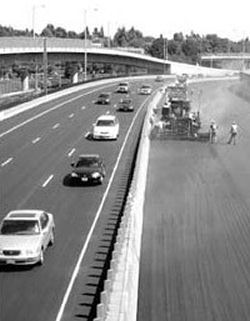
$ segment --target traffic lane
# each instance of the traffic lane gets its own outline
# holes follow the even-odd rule
[[[99,108],[94,108],[95,106],[94,102],[96,97],[93,95],[88,95],[83,99],[79,99],[69,103],[65,103],[57,109],[52,110],[48,113],[42,115],[41,117],[35,118],[37,115],[27,119],[28,123],[20,123],[13,127],[14,130],[11,132],[3,132],[6,134],[0,138],[2,154],[1,157],[3,157],[6,149],[9,150],[13,149],[14,150],[22,149],[22,144],[25,144],[26,140],[31,136],[30,140],[31,139],[35,139],[42,136],[48,132],[55,132],[54,129],[57,129],[62,126],[75,120],[80,118],[83,122],[83,126],[87,127],[91,124],[93,124],[88,121],[90,116],[92,122],[94,114],[99,116]],[[24,124],[21,127],[20,124]],[[42,113],[39,112],[38,115]]]
[[[17,153],[23,150],[27,144],[27,141],[31,140],[36,142],[42,138],[44,134],[55,130],[64,125],[65,123],[70,122],[75,119],[81,118],[85,127],[91,129],[92,127],[92,121],[103,112],[108,110],[111,112],[115,110],[113,107],[118,105],[119,100],[125,95],[116,94],[112,95],[111,102],[109,105],[105,106],[95,104],[97,98],[100,92],[94,92],[71,102],[64,102],[59,109],[55,109],[45,114],[39,111],[30,118],[28,118],[23,122],[15,124],[14,128],[16,129],[11,132],[1,132],[5,136],[0,137],[1,150],[0,163],[4,162],[11,157],[10,154],[13,154],[12,149]],[[134,104],[135,106],[142,101],[142,97],[137,97],[137,95],[132,95],[135,97]],[[90,114],[95,117],[89,121]],[[133,92],[137,93],[137,90],[132,88]],[[34,118],[41,114],[43,115],[38,118]],[[54,108],[59,105],[53,105]],[[18,133],[18,139],[15,137]],[[23,127],[19,125],[23,123]],[[28,121],[31,122],[24,123]]]
[[[248,319],[249,309],[249,290],[247,286],[250,276],[248,271],[249,253],[247,246],[249,242],[249,211],[250,207],[249,188],[250,171],[249,164],[250,151],[249,142],[249,102],[234,95],[230,82],[216,82],[212,83],[196,85],[197,90],[203,89],[201,119],[215,119],[219,125],[218,142],[214,145],[186,142],[152,142],[151,146],[145,209],[143,237],[140,271],[140,280],[138,312],[138,320],[148,319],[155,320],[161,319],[174,321],[185,320],[244,320]],[[228,127],[234,117],[241,126],[237,146],[226,145]]]
[[[96,207],[99,202],[108,179],[105,181],[104,185],[96,188],[72,187],[63,185],[63,180],[62,173],[68,173],[68,163],[63,165],[58,164],[54,179],[44,188],[38,188],[29,195],[22,204],[22,207],[37,208],[43,208],[55,214],[57,240],[55,248],[50,248],[46,255],[46,271],[39,273],[40,269],[37,269],[38,273],[35,277],[40,279],[36,282],[36,287],[37,295],[32,296],[32,303],[34,308],[29,313],[30,320],[44,320],[44,311],[37,313],[39,307],[49,306],[53,302],[57,302],[54,293],[62,293],[70,276],[80,247],[89,229],[89,225],[93,220],[93,216],[96,212]],[[1,287],[7,296],[11,295],[12,299],[11,302],[3,302],[1,309],[2,316],[7,320],[13,320],[13,318],[23,320],[27,314],[27,306],[29,306],[31,293],[34,285],[30,280],[28,274],[21,278],[11,279],[11,273],[7,274],[9,277],[6,282],[6,273],[2,273],[1,283]],[[98,150],[102,148],[106,158],[112,161],[108,164],[108,178],[115,163],[110,159],[116,160],[117,156],[115,151],[108,148],[112,146],[119,150],[118,146],[113,142],[91,142],[84,140],[89,146],[82,147],[91,150],[88,148],[96,149],[95,143],[99,144]],[[14,291],[18,288],[23,288],[22,293],[22,304],[20,301],[20,294]],[[50,312],[46,311],[48,321],[48,313],[55,313],[56,305],[50,308]],[[12,309],[13,305],[19,309],[18,317],[15,310]],[[51,152],[45,148],[49,156]],[[44,159],[40,159],[42,163],[46,163]],[[84,218],[84,226],[80,225]],[[58,233],[61,238],[58,241]],[[62,272],[58,276],[58,270]],[[68,261],[64,258],[66,254]],[[61,279],[63,273],[64,279]],[[39,152],[43,153],[39,148]],[[40,271],[44,271],[43,267]],[[50,165],[45,165],[50,168]],[[78,210],[83,208],[83,211]],[[69,215],[71,220],[69,222]]]
[[[73,104],[65,104],[65,108],[61,108],[48,114],[46,114],[19,128],[10,133],[8,133],[0,139],[1,148],[0,165],[5,165],[5,162],[12,158],[16,158],[18,153],[25,152],[26,147],[29,147],[31,142],[34,144],[46,138],[50,133],[54,135],[61,128],[68,125],[75,126],[75,121],[82,121],[82,125],[86,132],[92,130],[92,124],[99,115],[108,111],[112,113],[115,111],[115,107],[120,99],[121,95],[113,95],[111,104],[105,106],[95,105],[96,96],[89,95],[88,100],[78,101]],[[135,96],[134,103],[136,109],[138,105],[142,100],[141,97]]]
[[[98,116],[110,110],[110,107],[102,106],[93,106],[93,108],[87,110],[71,119],[67,119],[60,127],[55,130],[51,127],[45,131],[45,134],[32,132],[40,127],[42,131],[45,125],[52,120],[46,118],[42,120],[34,126],[27,126],[25,136],[30,138],[25,140],[25,145],[21,146],[22,140],[19,144],[19,133],[15,132],[17,136],[13,138],[14,148],[6,138],[6,145],[2,149],[6,155],[1,165],[3,165],[0,172],[1,181],[5,183],[1,195],[4,202],[2,215],[12,208],[23,206],[23,200],[27,199],[24,195],[29,195],[28,189],[33,190],[37,185],[41,186],[50,175],[63,158],[69,155],[73,156],[72,151],[74,151],[74,156],[81,153],[96,153],[105,143],[109,151],[110,146],[115,150],[119,149],[124,136],[135,113],[124,113],[124,116],[117,112],[117,115],[120,120],[120,137],[118,142],[90,142],[85,139],[86,133],[92,129],[92,124]],[[5,162],[11,158],[11,162],[7,163]],[[39,141],[35,140],[40,137]],[[15,136],[13,131],[12,136]]]
[[[10,118],[6,119],[0,123],[0,138],[2,133],[8,131],[13,127],[17,125],[26,121],[31,118],[36,117],[38,113],[45,113],[49,109],[56,108],[60,108],[66,104],[68,105],[73,103],[77,100],[86,98],[91,94],[95,100],[100,92],[110,92],[115,94],[115,92],[117,85],[120,80],[115,79],[113,83],[104,85],[97,84],[95,88],[90,88],[82,89],[76,92],[70,93],[62,97],[59,97],[50,101],[48,95],[48,101],[41,104],[33,108],[27,110]],[[131,90],[135,93],[138,89],[143,82],[144,84],[144,80],[131,80],[130,82],[134,88]],[[153,84],[154,89],[160,86],[158,84]],[[147,84],[151,82],[146,81]]]
[[[35,107],[22,112],[10,118],[8,118],[0,122],[1,133],[8,130],[17,124],[21,123],[25,121],[30,118],[35,117],[39,113],[43,113],[50,109],[55,107],[55,106],[59,105],[58,109],[65,104],[74,103],[76,100],[81,99],[89,95],[97,93],[102,91],[115,90],[115,84],[111,84],[103,85],[97,84],[97,86],[93,88],[80,89],[79,91],[70,93],[64,96],[60,97],[50,100],[50,95],[47,96],[48,100],[42,103]]]
[[[13,148],[6,139],[6,147],[1,149],[3,151],[8,148],[5,160],[1,163],[2,167],[0,173],[1,181],[5,183],[1,193],[1,197],[4,201],[2,208],[1,217],[10,210],[17,207],[22,207],[28,195],[35,189],[43,184],[47,180],[64,157],[76,155],[82,153],[95,153],[106,143],[116,149],[120,148],[122,140],[135,113],[116,113],[120,123],[120,136],[118,143],[114,142],[89,142],[85,140],[85,134],[92,128],[92,124],[98,115],[109,109],[109,107],[99,106],[98,107],[92,106],[95,108],[87,110],[73,119],[66,120],[65,124],[56,130],[51,127],[47,130],[45,135],[39,134],[34,135],[32,130],[39,127],[43,128],[50,120],[46,118],[34,127],[28,127],[25,135],[29,137],[23,148],[17,137],[12,141],[17,145]],[[137,99],[135,99],[135,111],[138,108]],[[41,139],[37,141],[38,136]]]

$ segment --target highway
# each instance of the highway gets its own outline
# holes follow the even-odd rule
[[[54,214],[56,229],[56,239],[55,246],[49,248],[45,255],[45,265],[41,267],[0,267],[0,321],[28,321],[90,320],[94,315],[93,303],[96,299],[95,295],[103,265],[106,249],[110,240],[110,232],[121,208],[122,196],[128,179],[129,171],[146,107],[151,98],[137,94],[137,90],[143,81],[133,81],[131,96],[134,101],[135,109],[133,113],[117,113],[120,123],[120,136],[118,141],[93,141],[86,138],[86,134],[91,131],[92,125],[98,116],[106,112],[115,113],[114,107],[123,95],[113,93],[110,106],[98,105],[94,103],[99,93],[105,91],[114,92],[117,84],[100,85],[95,88],[82,90],[76,93],[54,100],[5,120],[0,123],[0,159],[1,205],[0,220],[9,210],[29,208],[43,209]],[[71,171],[70,164],[80,153],[99,153],[104,160],[108,172],[102,186],[69,186],[67,176]],[[154,89],[162,84],[152,82]]]
[[[250,313],[250,256],[249,252],[250,236],[250,201],[249,192],[250,170],[250,126],[250,102],[238,97],[233,90],[235,82],[229,81],[192,84],[195,110],[200,108],[201,115],[206,127],[213,118],[219,126],[218,142],[212,145],[208,143],[177,141],[151,141],[147,185],[144,208],[144,219],[139,282],[138,321],[237,321],[248,321]],[[239,124],[239,136],[236,146],[227,144],[230,125],[233,120]]]

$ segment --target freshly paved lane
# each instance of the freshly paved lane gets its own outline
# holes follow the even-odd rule
[[[138,312],[137,321],[227,321],[231,320],[244,321],[249,320],[250,310],[250,254],[249,250],[250,236],[250,199],[249,195],[250,167],[250,146],[249,142],[250,104],[232,93],[234,82],[213,82],[215,83],[193,85],[195,107],[199,105],[199,93],[202,88],[201,115],[207,125],[210,119],[215,119],[219,126],[219,135],[217,144],[177,141],[151,141],[147,188],[145,197],[144,214],[144,222],[140,268]],[[229,129],[232,119],[239,123],[240,129],[238,144],[233,146],[227,144]]]

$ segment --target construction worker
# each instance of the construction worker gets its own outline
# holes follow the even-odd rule
[[[238,131],[238,126],[235,121],[233,121],[230,128],[230,138],[229,136],[228,144],[231,144],[233,141],[234,146],[236,143],[236,138]]]
[[[211,144],[215,143],[216,139],[217,131],[218,128],[214,120],[212,120],[210,126],[209,135],[210,133],[210,142]]]

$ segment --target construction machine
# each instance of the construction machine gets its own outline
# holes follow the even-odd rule
[[[165,102],[161,109],[160,122],[161,126],[156,125],[157,129],[153,131],[156,133],[156,137],[165,139],[188,140],[209,141],[209,133],[200,133],[201,126],[201,122],[200,115],[199,111],[195,112],[191,110],[191,102],[188,96],[188,90],[186,82],[182,81],[183,82],[177,82],[168,86],[166,90],[165,98]]]

